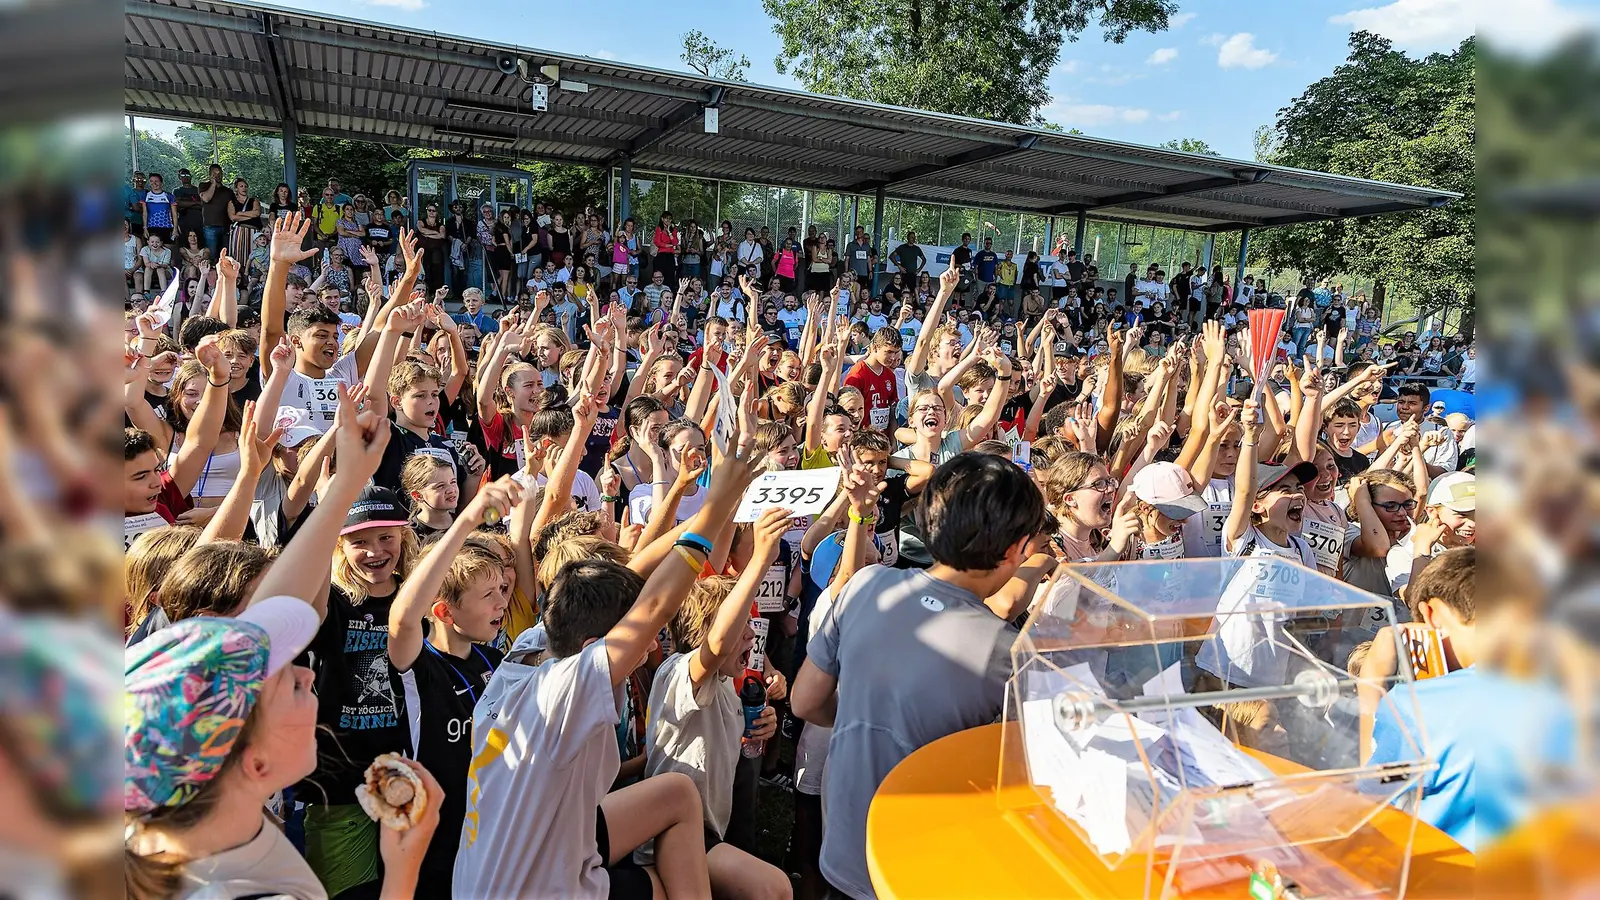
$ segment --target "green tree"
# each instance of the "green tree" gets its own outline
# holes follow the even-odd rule
[[[1271,141],[1257,140],[1257,148],[1270,148],[1268,162],[1343,175],[1445,189],[1465,195],[1441,208],[1265,229],[1254,235],[1251,248],[1273,271],[1296,270],[1313,279],[1344,272],[1373,279],[1419,314],[1468,309],[1474,301],[1476,196],[1475,189],[1475,108],[1476,40],[1468,37],[1455,51],[1415,59],[1398,50],[1386,39],[1364,31],[1350,36],[1350,57],[1331,74],[1315,83],[1278,114]]]
[[[1179,4],[1174,0],[838,0],[821,4],[808,0],[762,0],[782,44],[774,65],[780,73],[791,71],[808,91],[1028,125],[1041,124],[1040,109],[1049,101],[1046,78],[1059,59],[1061,46],[1097,21],[1106,40],[1119,44],[1134,30],[1162,32]]]
[[[1190,153],[1214,156],[1220,156],[1221,154],[1213,150],[1204,140],[1188,138],[1181,138],[1167,141],[1159,146],[1165,148]]]
[[[690,68],[706,77],[730,81],[747,81],[746,72],[750,65],[749,59],[743,54],[721,46],[695,28],[682,35],[680,57]]]

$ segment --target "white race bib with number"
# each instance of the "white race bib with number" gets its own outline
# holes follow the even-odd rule
[[[124,532],[125,550],[129,547],[134,539],[143,533],[167,526],[169,524],[158,512],[135,516],[125,516]]]
[[[342,380],[335,378],[312,380],[307,405],[313,422],[321,424],[324,430],[332,426],[339,402],[339,390],[345,384]]]
[[[1344,529],[1335,524],[1307,517],[1303,522],[1302,536],[1310,545],[1315,555],[1319,568],[1337,574],[1342,556],[1346,534]]]
[[[754,522],[768,509],[779,507],[789,509],[796,517],[816,515],[822,511],[832,499],[839,485],[841,469],[837,467],[819,469],[769,472],[758,477],[747,490],[734,517],[735,522]]]
[[[454,460],[449,450],[444,448],[429,446],[423,446],[414,451],[412,456],[426,456],[431,457],[445,464],[454,466]]]
[[[891,412],[890,408],[886,407],[873,408],[870,412],[870,421],[873,430],[880,431],[886,431],[890,420]]]
[[[854,258],[858,260],[865,260],[869,257],[867,251],[857,249],[859,250],[854,251]]]
[[[785,576],[786,568],[778,563],[768,568],[760,584],[756,601],[759,611],[763,613],[776,613],[786,611],[787,605]]]

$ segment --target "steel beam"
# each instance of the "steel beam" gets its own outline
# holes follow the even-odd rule
[[[161,62],[201,69],[229,71],[260,75],[270,74],[266,63],[259,60],[220,56],[192,51],[134,43],[124,43],[124,56],[128,58]]]
[[[933,162],[920,164],[892,173],[886,178],[861,182],[847,189],[853,192],[873,190],[881,186],[886,187],[954,169],[1000,159],[1030,150],[1037,144],[1037,137],[1027,136],[1008,146],[993,144],[973,148]]]
[[[259,32],[261,22],[253,16],[245,17],[179,7],[142,0],[125,0],[125,14],[134,16],[180,24],[250,33]]]
[[[1050,209],[1050,214],[1062,214],[1127,205],[1155,199],[1160,199],[1215,190],[1222,188],[1259,183],[1267,179],[1271,173],[1264,171],[1256,170],[1238,172],[1226,177],[1211,177],[1193,180],[1165,187],[1131,191],[1107,196],[1085,203],[1069,203]]]
[[[625,143],[617,157],[607,162],[607,167],[619,163],[622,156],[634,157],[657,145],[677,131],[700,118],[705,109],[720,107],[725,89],[715,86],[701,99],[694,101],[686,101],[658,120],[649,128]]]
[[[286,63],[279,40],[273,32],[274,20],[273,15],[262,13],[262,30],[255,36],[259,50],[269,69],[266,79],[273,104],[284,122],[292,123],[296,118],[292,85],[288,80]]]
[[[139,78],[124,78],[124,90],[141,91],[161,95],[207,100],[214,100],[259,106],[269,109],[274,108],[270,97],[248,91],[237,91],[219,88],[168,82]]]
[[[353,107],[319,101],[302,101],[299,108],[305,112],[344,116],[409,125],[449,129],[481,130],[486,133],[495,132],[495,128],[476,125],[470,121],[445,118],[395,114],[372,108]],[[514,127],[515,134],[505,134],[504,139],[508,141],[534,140],[554,142],[613,150],[624,150],[628,143],[620,140],[572,134],[568,132],[522,127]],[[591,164],[604,164],[597,159]]]

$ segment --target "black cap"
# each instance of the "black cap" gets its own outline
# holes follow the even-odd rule
[[[408,517],[396,494],[389,489],[369,484],[361,493],[348,512],[341,534],[346,535],[355,531],[377,527],[403,526],[408,524]]]

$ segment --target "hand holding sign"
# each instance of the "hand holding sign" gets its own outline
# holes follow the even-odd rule
[[[795,518],[818,514],[824,510],[838,490],[841,468],[829,468],[793,471],[767,472],[757,477],[745,492],[734,517],[735,522],[754,522],[767,510],[778,507],[789,510],[789,516]]]

